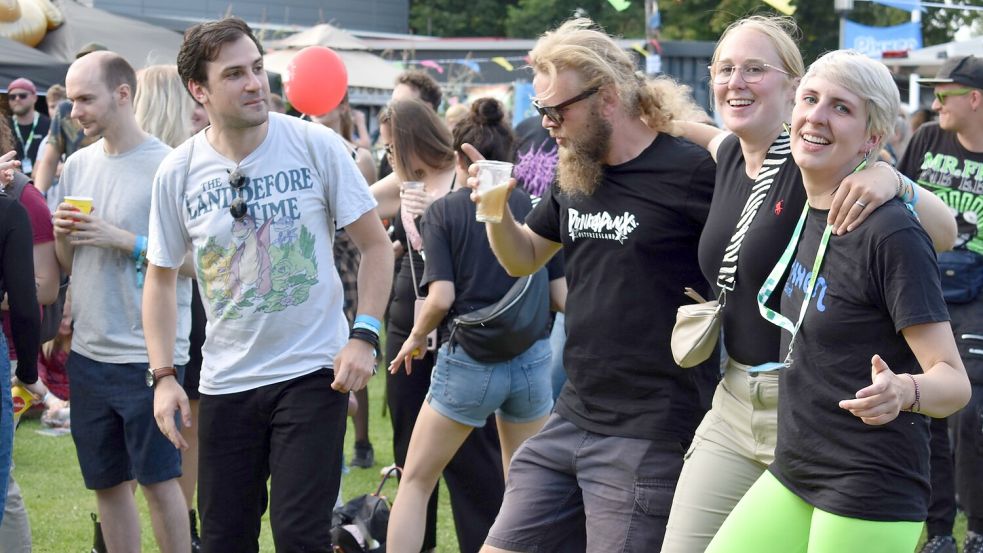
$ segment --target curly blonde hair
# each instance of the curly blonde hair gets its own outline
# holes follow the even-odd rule
[[[661,132],[672,132],[674,119],[696,118],[704,112],[693,102],[690,88],[679,84],[665,76],[648,81],[641,73],[636,71],[634,61],[615,41],[588,18],[575,18],[567,21],[556,29],[543,34],[529,54],[530,65],[535,72],[547,76],[552,84],[561,71],[572,70],[579,74],[587,89],[611,86],[616,91],[628,115],[641,118],[651,129]],[[551,93],[552,86],[546,92]]]

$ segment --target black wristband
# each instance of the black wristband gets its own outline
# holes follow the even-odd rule
[[[350,339],[357,339],[369,343],[373,348],[375,357],[378,357],[380,344],[378,336],[368,330],[361,328],[353,328],[350,333]]]

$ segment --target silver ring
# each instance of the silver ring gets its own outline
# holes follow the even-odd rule
[[[867,207],[867,204],[862,201],[858,199],[855,203],[857,205],[861,207],[862,209]]]

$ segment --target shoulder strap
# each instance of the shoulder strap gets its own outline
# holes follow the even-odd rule
[[[3,190],[6,194],[16,201],[19,201],[25,187],[32,182],[29,177],[18,171],[13,171],[13,181]]]
[[[790,138],[787,131],[783,131],[769,149],[739,218],[734,232],[725,249],[718,274],[717,285],[721,290],[721,296],[727,291],[732,291],[736,285],[736,278],[738,255],[744,239],[749,228],[764,201],[765,197],[774,181],[777,174],[790,155]]]
[[[333,242],[336,226],[335,206],[333,205],[334,191],[329,189],[329,184],[325,178],[318,163],[318,159],[314,150],[310,135],[310,127],[313,123],[304,122],[304,137],[309,156],[314,169],[318,175],[326,192],[325,196],[328,204],[328,235]]]

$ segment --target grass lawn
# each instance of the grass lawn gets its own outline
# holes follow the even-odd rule
[[[37,420],[25,420],[16,433],[14,457],[16,466],[14,474],[22,489],[32,524],[34,551],[41,553],[89,553],[92,541],[92,528],[90,513],[95,511],[95,495],[84,488],[71,438],[67,435],[52,437],[39,434],[41,427]],[[382,412],[385,384],[382,373],[370,382],[370,435],[375,449],[376,467],[372,469],[352,468],[343,478],[343,496],[345,500],[374,490],[379,481],[379,469],[392,463],[391,430],[389,419]],[[447,493],[442,489],[438,522],[438,553],[452,553],[458,551]],[[145,502],[140,500],[144,552],[156,551]],[[268,517],[264,517],[260,549],[264,553],[274,551],[269,528]],[[353,430],[350,423],[345,443],[345,457],[350,460],[353,450]],[[965,517],[960,513],[956,523],[956,538],[961,543],[966,524]],[[391,498],[395,490],[394,484],[388,484],[387,493]]]
[[[24,420],[16,434],[14,456],[15,467],[14,476],[21,486],[32,525],[34,552],[39,553],[90,553],[93,536],[90,513],[95,512],[95,495],[84,487],[71,437],[67,435],[53,437],[38,434],[42,428],[38,420]],[[351,468],[343,478],[342,496],[345,500],[374,491],[380,480],[379,469],[392,463],[391,427],[388,415],[383,416],[385,376],[381,373],[370,381],[370,436],[375,450],[376,466],[371,469]],[[458,552],[447,492],[441,489],[438,523],[438,553]],[[145,502],[142,497],[137,499],[141,513],[143,552],[157,551]],[[260,552],[274,552],[267,515],[260,535]],[[345,459],[350,459],[353,451],[354,429],[350,422],[345,442]],[[396,487],[394,482],[387,485],[385,494],[393,498]]]

